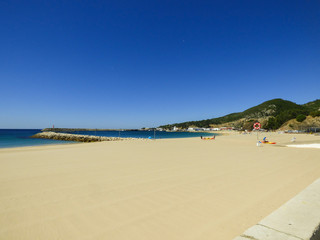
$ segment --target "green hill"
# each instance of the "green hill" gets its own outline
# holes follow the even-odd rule
[[[243,128],[246,122],[251,122],[255,120],[264,120],[263,128],[270,129],[275,129],[279,128],[282,124],[291,119],[293,119],[300,115],[308,115],[312,112],[317,111],[320,107],[320,100],[318,100],[301,105],[297,104],[296,103],[278,98],[276,99],[270,100],[256,106],[248,109],[242,112],[232,113],[222,117],[215,118],[197,121],[191,121],[160,126],[165,129],[170,129],[174,126],[183,129],[193,126],[207,128],[215,125],[224,124],[235,122],[241,120],[241,124],[236,126],[239,128]]]
[[[318,99],[316,100],[302,105],[311,111],[319,111],[320,109],[320,99]]]

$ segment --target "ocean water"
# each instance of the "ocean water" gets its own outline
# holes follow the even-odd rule
[[[71,141],[64,141],[45,139],[34,139],[29,137],[42,131],[39,129],[0,129],[0,148],[22,147],[27,146],[33,146],[53,144],[57,144],[76,143]],[[191,137],[210,136],[217,135],[217,134],[198,132],[172,132],[156,131],[154,134],[154,131],[78,131],[74,132],[65,132],[67,133],[87,135],[91,135],[111,137],[136,138],[154,138],[158,139],[171,138],[186,138]]]
[[[78,131],[74,132],[64,132],[67,133],[86,135],[91,135],[98,136],[113,137],[134,138],[154,138],[158,139],[175,138],[187,138],[191,137],[210,136],[216,135],[218,134],[199,132],[175,132],[155,131],[157,132],[151,131]]]
[[[31,138],[29,137],[37,133],[41,132],[41,130],[39,129],[0,129],[0,148],[8,148],[17,147],[34,146],[43,145],[56,144],[60,144],[73,143],[75,142],[44,139],[37,139]]]

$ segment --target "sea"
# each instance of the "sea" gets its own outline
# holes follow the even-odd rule
[[[45,139],[39,139],[31,138],[31,136],[37,133],[41,132],[41,129],[0,129],[0,148],[10,148],[17,147],[34,146],[56,144],[67,144],[78,143],[71,141],[65,141]],[[136,138],[164,139],[171,138],[181,138],[198,137],[202,136],[207,137],[211,136],[218,135],[213,133],[197,132],[180,132],[150,131],[76,131],[74,132],[65,132],[67,133],[87,135],[103,136],[110,137]]]

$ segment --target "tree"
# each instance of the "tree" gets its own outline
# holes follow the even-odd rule
[[[296,119],[298,122],[302,122],[306,119],[306,115],[302,114],[301,114],[297,116]]]
[[[278,126],[276,122],[276,119],[274,117],[270,117],[268,120],[268,121],[265,127],[263,128],[274,130],[278,128],[277,126]]]

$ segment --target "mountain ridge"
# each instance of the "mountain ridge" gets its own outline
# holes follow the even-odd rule
[[[291,101],[279,98],[266,101],[256,106],[247,109],[241,112],[237,112],[225,115],[221,117],[203,120],[194,121],[190,121],[179,123],[164,125],[159,127],[166,129],[170,129],[175,126],[182,129],[186,129],[189,127],[206,127],[204,128],[214,127],[218,126],[222,124],[230,125],[238,129],[247,129],[246,125],[251,126],[251,121],[258,121],[262,122],[263,128],[273,130],[280,128],[284,123],[301,115],[299,119],[310,115],[314,117],[320,116],[320,99],[315,100],[304,104],[297,104]]]

